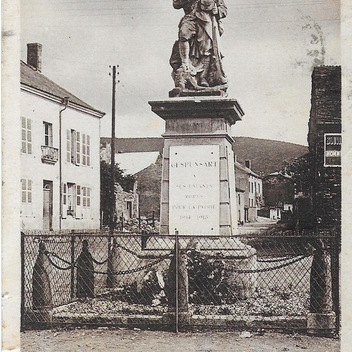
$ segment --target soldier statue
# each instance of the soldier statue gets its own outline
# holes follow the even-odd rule
[[[183,9],[185,14],[181,20],[179,26],[178,38],[173,47],[170,63],[173,69],[173,76],[175,84],[174,96],[185,91],[208,91],[221,90],[226,91],[227,87],[227,79],[223,70],[221,61],[222,57],[219,47],[219,38],[223,32],[221,19],[227,16],[227,8],[223,0],[173,0],[173,5],[175,9]]]

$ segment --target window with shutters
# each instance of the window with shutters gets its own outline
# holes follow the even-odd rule
[[[88,187],[82,187],[82,206],[85,208],[90,208],[91,206],[91,189]]]
[[[52,124],[47,122],[43,122],[44,132],[44,146],[52,147],[53,145],[53,126]]]
[[[67,131],[67,156],[66,161],[78,165],[90,166],[90,136],[82,133],[72,129]]]
[[[21,138],[22,142],[21,151],[22,153],[31,154],[32,154],[32,120],[28,118],[24,117],[21,117]]]
[[[80,144],[78,140],[77,142],[77,131],[73,129],[69,130],[67,130],[67,141],[66,145],[67,151],[67,156],[66,158],[67,162],[71,163],[76,164],[78,156],[77,151],[77,146],[81,145]]]
[[[82,164],[88,166],[90,166],[90,136],[85,134],[82,134]]]
[[[22,192],[22,203],[31,204],[32,202],[32,180],[26,179],[21,179],[21,183],[22,187],[21,186]]]
[[[75,216],[76,204],[76,185],[73,183],[67,183],[67,215]]]

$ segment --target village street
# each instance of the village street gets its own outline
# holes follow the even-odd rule
[[[26,352],[42,351],[59,352],[77,352],[81,351],[88,352],[92,351],[103,352],[145,352],[149,351],[160,352],[225,352],[229,351],[244,352],[300,352],[304,351],[315,352],[340,352],[340,344],[338,339],[314,337],[299,334],[269,333],[260,334],[245,332],[210,332],[182,333],[176,334],[171,332],[128,330],[122,329],[110,330],[100,328],[91,330],[82,329],[68,330],[25,331],[21,336],[21,351]]]

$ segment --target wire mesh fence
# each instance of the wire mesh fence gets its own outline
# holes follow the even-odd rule
[[[69,324],[130,326],[134,327],[141,326],[176,329],[180,326],[185,329],[203,326],[241,329],[278,328],[306,329],[308,314],[338,314],[338,250],[335,237],[298,236],[294,233],[277,235],[252,235],[229,237],[183,236],[162,236],[158,234],[94,233],[73,232],[56,234],[30,233],[22,234],[22,324],[24,329],[34,324]]]

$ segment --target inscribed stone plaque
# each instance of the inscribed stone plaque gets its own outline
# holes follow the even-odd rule
[[[182,234],[219,234],[219,145],[198,145],[196,146],[170,146],[169,187],[169,228],[172,233],[176,229]]]

